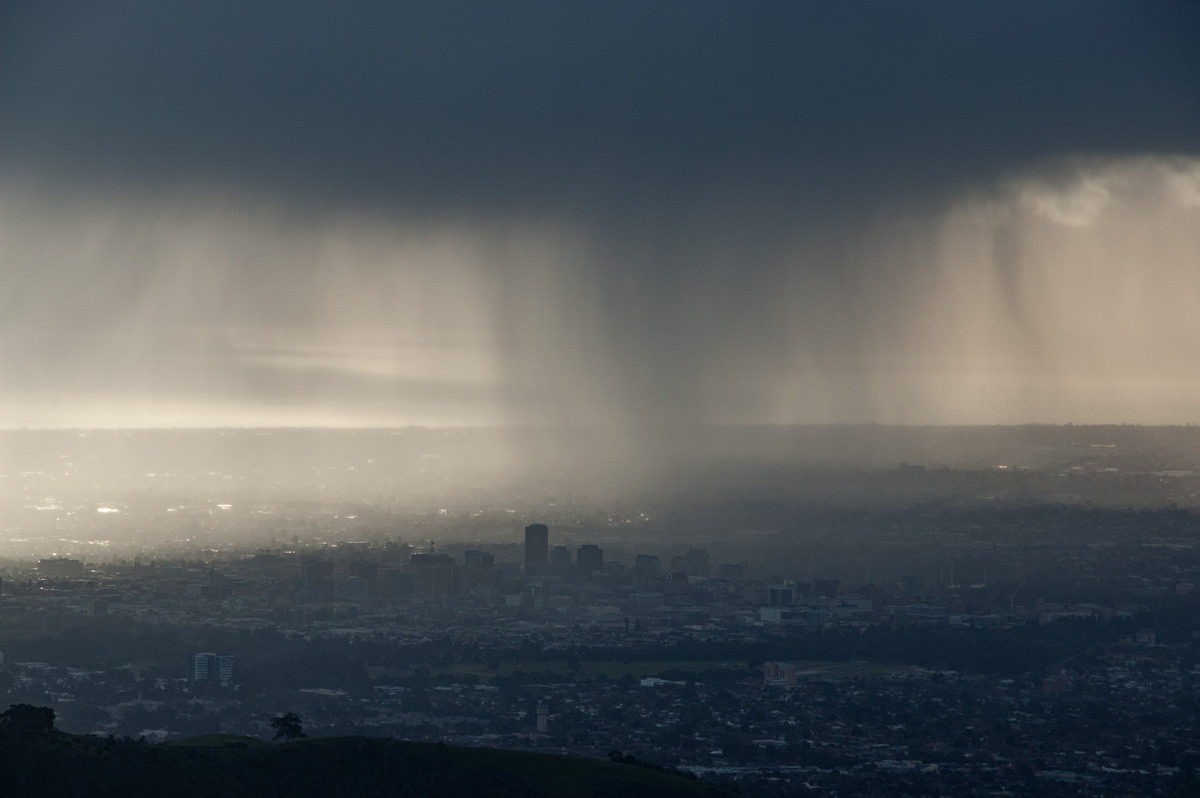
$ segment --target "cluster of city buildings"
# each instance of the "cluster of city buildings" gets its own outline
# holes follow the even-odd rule
[[[241,691],[239,682],[264,666],[243,650],[198,644],[187,655],[150,669],[128,663],[108,672],[67,662],[0,659],[0,690],[11,701],[52,705],[71,731],[141,735],[157,740],[218,730],[262,736],[278,711],[298,711],[312,734],[362,733],[601,756],[614,749],[713,778],[739,779],[769,794],[772,783],[824,792],[852,791],[874,780],[933,792],[1054,790],[1073,795],[1114,783],[1134,792],[1166,789],[1200,753],[1194,743],[1195,703],[1185,700],[1200,684],[1193,643],[1164,645],[1153,627],[1097,649],[1095,662],[1007,677],[895,666],[851,674],[793,659],[714,661],[689,673],[661,671],[625,679],[646,656],[698,659],[833,633],[853,638],[875,626],[902,632],[1118,621],[1138,608],[1112,603],[1015,599],[1010,590],[936,586],[916,577],[846,590],[836,579],[759,577],[766,569],[686,545],[674,552],[609,559],[600,544],[556,545],[546,524],[529,524],[517,546],[299,546],[195,560],[94,564],[56,557],[7,572],[0,589],[0,619],[19,626],[53,613],[141,629],[168,626],[186,637],[198,628],[239,641],[263,628],[309,645],[344,643],[359,651],[427,651],[427,660],[400,669],[380,667],[364,687],[317,679],[282,692]],[[520,674],[508,657],[545,672]]]
[[[514,547],[426,546],[295,547],[241,554],[230,552],[207,561],[185,560],[91,564],[72,558],[43,558],[34,567],[9,572],[7,581],[0,580],[0,600],[28,607],[60,607],[88,616],[118,615],[149,623],[209,623],[231,627],[294,626],[306,634],[319,634],[326,626],[347,635],[407,634],[406,625],[423,618],[451,619],[464,614],[479,618],[569,621],[586,625],[676,625],[696,616],[753,627],[823,627],[833,625],[945,625],[1000,626],[1074,618],[1109,619],[1137,608],[1085,602],[1050,602],[987,585],[932,585],[916,575],[892,583],[857,585],[848,590],[837,579],[814,577],[804,580],[758,575],[746,560],[715,560],[706,549],[693,546],[669,555],[639,553],[627,560],[607,559],[603,547],[587,542],[573,549],[552,542],[548,526],[537,523],[526,526],[518,560],[511,557]]]

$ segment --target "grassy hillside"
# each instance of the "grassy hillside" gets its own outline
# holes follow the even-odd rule
[[[55,733],[51,738],[0,741],[0,795],[117,797],[209,795],[227,798],[278,796],[337,796],[405,798],[445,797],[584,798],[659,796],[683,798],[720,795],[715,788],[669,773],[638,766],[591,759],[359,737],[322,738],[270,745],[254,738],[214,735],[155,745]]]

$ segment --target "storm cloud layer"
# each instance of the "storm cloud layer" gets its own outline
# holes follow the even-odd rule
[[[5,5],[0,64],[0,425],[12,426],[797,423],[1195,422],[1200,387],[1200,12],[1190,3],[476,3],[402,4],[45,2]]]

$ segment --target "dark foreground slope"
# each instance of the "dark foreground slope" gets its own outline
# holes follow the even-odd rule
[[[719,796],[717,789],[677,775],[648,768],[593,759],[405,742],[381,738],[337,737],[270,745],[251,738],[217,736],[161,745],[56,734],[48,739],[0,742],[0,795],[118,797],[206,795],[232,798],[274,796],[341,796],[398,798],[436,796],[500,797],[578,796],[582,798],[657,796]]]

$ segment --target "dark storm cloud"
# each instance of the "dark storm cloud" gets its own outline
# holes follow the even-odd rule
[[[1193,286],[1200,238],[1200,6],[1189,2],[430,2],[18,2],[0,10],[0,424],[408,424],[883,421],[890,422],[1196,420],[1191,364],[1200,358],[1200,296]]]
[[[434,3],[35,2],[6,4],[3,72],[4,167],[77,178],[193,182],[444,206],[609,201],[626,208],[631,199],[693,201],[708,194],[754,190],[789,199],[817,184],[854,195],[940,186],[1062,152],[1192,151],[1200,137],[1200,9],[1191,3],[942,2],[938,3],[676,2],[451,2]]]

